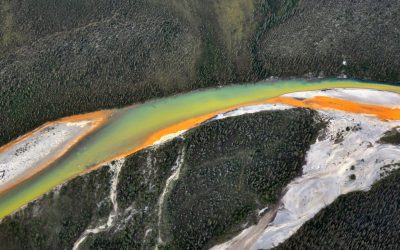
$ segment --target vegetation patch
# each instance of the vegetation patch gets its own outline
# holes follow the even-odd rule
[[[400,127],[396,127],[386,132],[382,138],[380,138],[379,143],[384,143],[389,144],[400,145]]]
[[[37,200],[28,204],[26,207],[3,219],[0,224],[0,240],[2,243],[1,249],[71,249],[74,243],[89,226],[94,226],[101,221],[105,222],[111,210],[111,202],[109,198],[111,174],[108,165],[97,171],[78,177],[67,183],[54,189]]]
[[[304,162],[305,154],[320,128],[320,124],[314,122],[315,111],[297,109],[297,110],[262,112],[258,114],[229,118],[204,124],[186,135],[187,150],[180,176],[170,193],[165,207],[167,228],[169,233],[165,234],[168,240],[165,246],[168,249],[200,249],[209,247],[239,232],[244,228],[240,226],[254,224],[257,220],[256,210],[274,204],[280,196],[283,188],[295,177],[301,174],[302,166]]]
[[[274,249],[379,249],[400,249],[400,237],[398,233],[400,213],[400,170],[396,170],[390,175],[374,184],[370,191],[366,192],[355,192],[340,197],[327,207],[319,212],[314,218],[307,222],[290,238]]]
[[[338,2],[327,4],[318,0],[303,1],[293,0],[199,1],[195,0],[171,1],[152,0],[146,1],[72,0],[68,1],[40,0],[24,0],[18,1],[0,0],[0,146],[46,122],[70,115],[123,106],[147,100],[206,87],[261,80],[270,77],[337,76],[342,73],[352,77],[391,81],[399,81],[400,49],[396,42],[399,33],[397,29],[399,3],[393,0],[384,5],[376,1],[343,3]],[[360,32],[366,27],[368,32]],[[337,36],[339,27],[342,32]]]
[[[15,24],[13,18],[12,5],[12,1],[8,0],[4,0],[0,9],[0,35],[1,33],[0,40],[0,58],[9,50],[10,50],[23,44],[25,38],[21,33],[17,32],[15,28]]]
[[[316,137],[321,125],[315,121],[317,112],[305,109],[295,109],[282,111],[269,111],[218,120],[210,121],[184,134],[184,138],[176,138],[164,144],[140,151],[126,158],[119,174],[116,197],[118,208],[112,226],[96,234],[89,234],[79,247],[83,249],[152,249],[157,245],[162,249],[201,249],[225,240],[242,230],[244,226],[248,226],[257,222],[259,216],[257,211],[276,202],[279,198],[282,190],[293,178],[300,175],[306,152]],[[5,218],[0,224],[0,239],[6,249],[47,249],[51,248],[70,249],[86,229],[92,229],[104,224],[113,208],[110,198],[110,185],[112,174],[107,166],[86,175],[78,177],[45,195],[14,214]],[[171,181],[171,176],[179,170],[179,176]]]

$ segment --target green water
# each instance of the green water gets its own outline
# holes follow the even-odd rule
[[[390,91],[400,93],[400,86],[377,83],[348,80],[322,80],[320,81],[291,81],[271,83],[265,82],[254,84],[228,86],[221,88],[209,89],[151,101],[133,107],[129,107],[119,110],[108,123],[83,140],[67,154],[38,175],[28,180],[0,197],[0,218],[4,217],[30,201],[36,198],[58,185],[78,175],[87,169],[114,157],[138,148],[150,135],[162,129],[188,119],[216,112],[240,105],[245,105],[252,102],[262,101],[288,93],[293,92],[315,90],[331,88],[366,88]]]

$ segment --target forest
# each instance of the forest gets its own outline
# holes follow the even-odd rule
[[[307,222],[289,239],[274,249],[363,249],[400,249],[400,243],[399,238],[400,224],[400,170],[397,170],[375,184],[369,192],[355,192],[339,197],[333,204],[322,210],[311,220]]]
[[[45,123],[62,117],[105,109],[112,109],[193,90],[259,81],[274,81],[278,79],[355,78],[378,81],[400,82],[400,0],[375,1],[319,0],[6,0],[0,0],[0,146]],[[156,244],[161,249],[203,249],[225,241],[259,219],[258,211],[266,207],[276,207],[285,185],[301,174],[307,150],[324,124],[319,121],[317,112],[305,109],[294,109],[284,111],[264,112],[208,122],[167,143],[146,149],[127,157],[119,175],[116,191],[118,207],[114,225],[96,234],[88,234],[81,249],[152,249]],[[70,249],[86,230],[96,228],[107,221],[114,205],[110,197],[113,174],[109,165],[76,178],[54,189],[0,222],[1,249]],[[400,215],[400,169],[374,185],[370,191],[346,194],[321,211],[278,249],[399,249]],[[386,132],[379,143],[399,144],[400,133],[397,129]],[[166,188],[168,179],[178,168],[180,177]]]
[[[272,77],[281,79],[290,78],[336,77],[345,75],[349,77],[387,81],[399,81],[400,55],[398,44],[399,1],[388,0],[383,4],[373,0],[351,3],[347,1],[287,0],[219,0],[215,1],[177,0],[166,1],[156,0],[128,0],[114,1],[70,0],[66,1],[44,0],[24,0],[18,1],[0,0],[0,146],[46,122],[70,115],[104,109],[119,107],[151,99],[202,88],[263,80]]]
[[[282,111],[268,111],[207,122],[177,138],[161,145],[140,151],[127,158],[118,176],[116,191],[118,208],[115,221],[110,228],[97,234],[89,234],[84,242],[80,245],[81,249],[152,249],[158,244],[160,249],[204,249],[225,240],[241,231],[243,224],[253,225],[260,218],[258,212],[267,206],[271,207],[275,206],[281,195],[283,189],[292,179],[301,174],[306,152],[324,124],[319,122],[316,111],[304,109],[293,109]],[[0,225],[0,239],[5,249],[50,249],[55,247],[61,249],[70,249],[86,229],[95,228],[105,223],[113,207],[110,197],[110,187],[113,174],[107,165],[95,171],[76,178],[58,187],[14,214],[5,218]],[[179,168],[179,177],[166,189],[167,180]],[[163,202],[159,200],[167,189]]]

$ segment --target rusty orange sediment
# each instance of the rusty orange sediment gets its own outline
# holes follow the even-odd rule
[[[247,103],[243,105],[237,105],[232,107],[196,117],[192,118],[186,120],[173,125],[169,126],[149,135],[141,145],[131,150],[117,155],[96,165],[85,170],[82,174],[86,174],[103,166],[107,163],[119,159],[124,158],[137,152],[152,146],[158,141],[165,136],[176,133],[182,131],[191,129],[212,118],[219,114],[228,112],[243,107],[247,106],[265,104],[269,103],[267,99],[264,101],[256,101]]]
[[[383,106],[368,104],[364,103],[354,102],[347,100],[323,96],[314,96],[316,97],[309,98],[302,100],[290,97],[279,97],[268,100],[268,103],[277,103],[284,104],[297,107],[309,108],[314,109],[330,109],[343,111],[347,112],[352,113],[362,114],[375,116],[382,120],[400,120],[400,108],[395,108]]]
[[[0,188],[0,195],[9,191],[23,182],[31,178],[47,168],[55,161],[67,153],[71,148],[98,128],[105,124],[109,118],[113,111],[111,110],[100,110],[102,111],[91,112],[93,113],[82,114],[65,117],[55,121],[46,123],[34,130],[1,147],[0,150],[0,154],[10,149],[14,146],[28,139],[38,132],[50,127],[54,126],[58,124],[67,123],[86,121],[90,122],[90,128],[84,131],[79,135],[73,139],[69,141],[67,145],[58,153],[48,158],[45,163],[31,169],[27,172],[21,175],[16,179],[8,183],[4,186]]]
[[[58,120],[50,122],[47,122],[35,129],[27,133],[8,143],[0,147],[0,153],[2,153],[6,151],[15,145],[27,139],[33,135],[35,133],[56,124],[70,122],[77,122],[81,121],[92,120],[96,122],[97,123],[102,123],[99,126],[103,124],[106,120],[106,119],[112,111],[108,110],[101,110],[103,111],[98,111],[90,113],[74,115],[58,119]]]
[[[124,158],[146,148],[151,147],[154,143],[158,141],[163,137],[167,135],[176,133],[183,130],[187,130],[193,128],[206,121],[219,114],[225,111],[219,111],[189,119],[167,127],[156,132],[148,136],[143,143],[139,146],[131,150],[120,154],[90,168],[82,173],[85,174],[97,169],[98,168],[105,165],[107,163],[119,159]],[[236,108],[233,108],[226,111],[231,110]]]
[[[173,125],[169,126],[149,135],[141,145],[131,150],[117,155],[113,157],[87,169],[81,174],[86,174],[103,166],[107,163],[119,159],[124,158],[146,148],[151,147],[154,143],[158,141],[165,136],[179,132],[184,130],[188,130],[195,127],[219,114],[228,112],[243,107],[252,105],[256,105],[268,103],[268,101],[257,101],[253,102],[250,102],[243,105],[237,105],[232,107],[196,117],[192,118],[186,120]]]
[[[219,114],[228,112],[242,107],[255,105],[268,104],[284,104],[289,106],[319,110],[327,109],[338,110],[353,113],[371,115],[383,120],[400,120],[400,108],[392,108],[383,106],[361,103],[335,98],[323,96],[315,96],[315,97],[302,100],[289,97],[278,97],[267,100],[247,103],[243,105],[238,105],[233,107],[186,120],[160,130],[148,136],[144,142],[140,146],[111,158],[84,171],[83,174],[90,172],[102,166],[108,162],[126,157],[151,146],[158,141],[164,136],[193,128]]]
[[[301,100],[290,97],[278,97],[263,101],[250,102],[242,105],[238,105],[230,108],[192,118],[164,128],[154,133],[149,135],[141,145],[131,150],[114,156],[85,170],[82,174],[90,172],[102,166],[108,162],[118,159],[123,158],[149,147],[159,140],[164,136],[193,128],[219,114],[231,111],[245,106],[265,104],[282,104],[297,107],[316,109],[328,109],[339,110],[352,113],[372,115],[384,120],[400,120],[400,109],[349,101],[341,99],[323,96],[317,96]],[[112,111],[99,111],[91,113],[66,117],[53,122],[49,122],[31,132],[0,148],[0,154],[16,144],[27,139],[35,133],[41,130],[59,123],[86,121],[93,121],[90,129],[80,135],[69,143],[60,154],[54,156],[48,159],[46,163],[28,173],[4,187],[0,189],[0,194],[10,190],[20,183],[32,177],[48,167],[56,160],[63,156],[70,149],[84,138],[91,134],[95,130],[104,124],[109,118]]]
[[[295,81],[276,84],[265,83],[242,86],[233,86],[222,89],[212,89],[205,91],[192,93],[142,104],[136,108],[116,113],[109,119],[110,113],[97,113],[97,112],[60,119],[58,122],[78,121],[93,118],[98,119],[88,132],[80,135],[64,149],[63,154],[52,157],[36,171],[34,175],[30,174],[21,184],[21,180],[7,190],[11,192],[0,192],[0,219],[24,204],[38,197],[52,188],[80,174],[87,173],[98,168],[108,162],[125,157],[152,145],[166,135],[193,128],[215,116],[241,107],[260,104],[284,104],[297,107],[305,107],[315,109],[334,109],[349,112],[373,115],[384,120],[400,120],[399,109],[359,103],[332,98],[316,97],[304,100],[282,97],[283,94],[300,91],[309,91],[330,88],[368,88],[395,92],[400,93],[400,88],[396,86],[350,81],[325,80],[316,82]],[[47,124],[20,138],[17,142],[30,137],[34,132],[44,128]],[[4,151],[11,144],[0,148],[0,152]],[[172,116],[164,115],[169,112],[174,112]]]

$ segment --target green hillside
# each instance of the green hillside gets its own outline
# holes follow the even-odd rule
[[[158,97],[205,87],[261,80],[272,76],[284,78],[290,77],[333,76],[344,74],[353,77],[387,81],[399,81],[400,49],[398,42],[400,34],[398,30],[400,3],[394,0],[376,1],[371,0],[352,2],[345,1],[289,0],[280,1],[274,0],[219,0],[215,1],[177,0],[170,1],[148,0],[95,1],[91,0],[0,0],[0,145],[5,143],[47,121],[74,114],[122,106]]]

